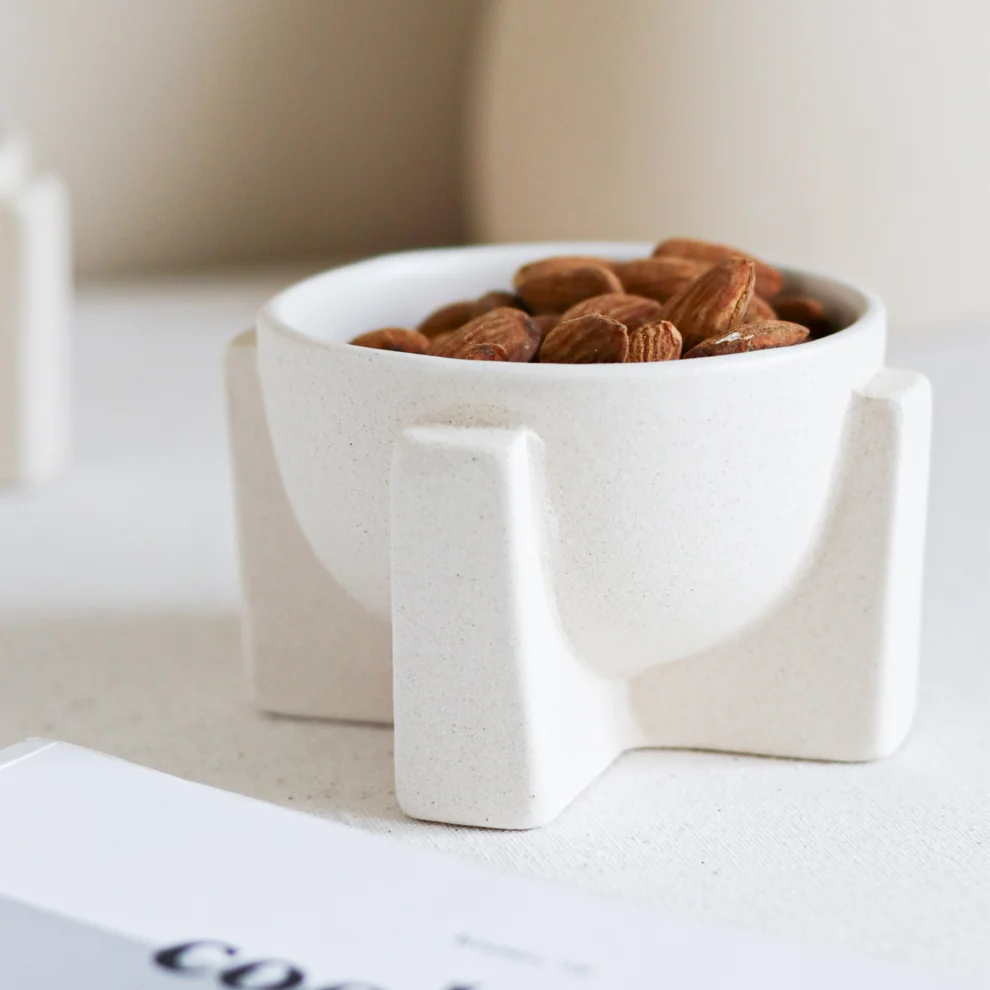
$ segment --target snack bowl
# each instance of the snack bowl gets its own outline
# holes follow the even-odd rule
[[[284,492],[303,539],[348,602],[391,633],[398,800],[412,815],[467,824],[527,827],[547,821],[620,752],[636,746],[680,745],[822,759],[870,759],[895,749],[907,731],[913,707],[927,469],[929,390],[919,375],[884,369],[885,317],[882,302],[866,290],[816,274],[784,269],[788,288],[820,298],[842,329],[798,346],[718,357],[639,364],[562,365],[464,361],[355,347],[345,341],[382,325],[412,326],[442,303],[507,286],[521,263],[559,253],[626,259],[649,254],[646,244],[551,243],[411,251],[334,269],[291,287],[267,304],[257,318],[257,357],[265,420]]]

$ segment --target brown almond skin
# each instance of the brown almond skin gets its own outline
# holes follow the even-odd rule
[[[609,269],[613,268],[613,262],[603,258],[591,256],[553,256],[525,264],[516,271],[513,278],[513,286],[517,291],[520,284],[535,275],[544,275],[576,267],[594,266]]]
[[[682,349],[682,336],[670,321],[661,321],[642,326],[629,333],[629,350],[626,363],[637,363],[675,360],[680,357]]]
[[[418,331],[428,337],[433,338],[438,334],[458,329],[478,315],[477,304],[475,300],[466,300],[456,302],[440,307],[428,315],[417,327]]]
[[[359,335],[349,342],[353,345],[370,348],[420,354],[425,354],[429,347],[429,339],[422,334],[410,329],[389,327],[380,329]]]
[[[754,263],[747,259],[733,257],[717,263],[667,302],[663,307],[662,318],[674,324],[682,334],[684,350],[689,350],[708,337],[719,336],[742,324],[753,295],[755,278]]]
[[[477,299],[475,303],[475,315],[480,315],[491,310],[496,308],[507,307],[519,308],[517,298],[513,293],[501,290],[493,290],[484,294]]]
[[[504,347],[499,344],[483,343],[471,346],[467,350],[461,357],[466,360],[497,361],[508,361],[508,356]]]
[[[610,317],[624,324],[629,332],[640,326],[658,321],[662,307],[656,300],[626,293],[607,293],[584,300],[568,309],[560,319],[567,320],[594,313]]]
[[[476,344],[497,344],[504,348],[509,361],[526,362],[533,358],[541,343],[541,331],[526,314],[520,310],[508,307],[500,307],[477,317],[453,333],[430,351],[435,356],[455,358],[463,358]]]
[[[431,339],[438,334],[458,329],[474,318],[496,308],[507,307],[521,308],[521,301],[513,293],[500,290],[491,290],[475,300],[463,300],[446,305],[434,311],[422,321],[417,329]]]
[[[690,282],[709,268],[710,264],[673,256],[641,259],[615,264],[615,270],[627,293],[649,298],[663,303],[679,292]]]
[[[824,305],[813,297],[799,296],[780,297],[774,302],[778,317],[783,320],[801,325],[808,328],[812,337],[817,338],[825,336],[834,331]]]
[[[540,350],[539,359],[541,363],[624,363],[627,357],[629,348],[629,336],[625,326],[617,320],[597,314],[588,314],[577,318],[560,322],[547,336]]]
[[[545,313],[531,316],[533,322],[539,329],[543,338],[562,320],[561,314],[557,313]]]
[[[783,321],[760,321],[741,326],[722,335],[704,340],[685,354],[684,359],[740,353],[764,349],[792,346],[806,341],[809,336],[808,328],[796,324]]]
[[[601,266],[589,265],[588,266],[568,268],[529,276],[517,285],[517,293],[529,309],[536,314],[547,312],[564,312],[577,303],[593,296],[622,291],[622,284],[613,272]]]
[[[670,238],[659,243],[653,251],[653,257],[672,256],[703,262],[714,263],[730,257],[743,257],[753,261],[756,267],[756,293],[766,300],[772,300],[780,291],[783,285],[783,277],[777,269],[758,259],[748,252],[726,245],[689,238]]]
[[[774,308],[768,302],[758,295],[754,293],[746,312],[744,316],[744,323],[748,323],[766,320],[778,320],[778,315]]]
[[[443,342],[452,336],[455,331],[448,331],[439,333],[429,339],[429,347],[427,353],[431,355],[436,355],[439,348],[443,346]]]

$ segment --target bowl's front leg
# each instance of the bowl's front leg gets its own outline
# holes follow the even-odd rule
[[[562,635],[548,579],[543,505],[536,480],[542,463],[539,438],[525,430],[419,427],[404,431],[397,446],[392,473],[392,593],[396,786],[399,805],[410,816],[449,823],[502,828],[530,828],[550,821],[622,751],[626,683],[604,680],[574,656]]]

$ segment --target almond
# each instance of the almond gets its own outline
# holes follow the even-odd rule
[[[754,283],[754,263],[747,259],[733,257],[720,262],[701,275],[665,304],[661,317],[675,325],[682,335],[684,350],[690,350],[706,338],[723,334],[740,325],[752,299]]]
[[[768,302],[758,295],[754,294],[744,316],[743,322],[748,323],[766,320],[778,320],[778,315],[774,308]]]
[[[782,289],[783,277],[778,270],[749,253],[726,245],[689,238],[670,238],[659,243],[652,254],[656,257],[671,256],[711,263],[715,263],[730,257],[742,257],[753,261],[756,267],[756,292],[765,299],[770,300]]]
[[[440,347],[442,346],[444,341],[450,338],[455,331],[445,331],[435,335],[429,339],[429,345],[428,354],[436,356]]]
[[[547,336],[540,350],[539,360],[544,363],[621,363],[625,361],[629,350],[629,338],[625,326],[617,320],[597,314],[587,315],[560,322]]]
[[[520,308],[519,303],[521,302],[513,293],[501,290],[492,290],[479,297],[475,303],[475,316],[496,308],[507,307]]]
[[[832,332],[832,328],[827,312],[821,302],[810,297],[800,296],[778,297],[775,301],[775,307],[779,318],[808,328],[812,337],[817,338]]]
[[[467,350],[461,357],[467,360],[498,361],[508,361],[508,356],[504,347],[500,344],[482,343],[471,346]]]
[[[609,293],[592,297],[576,304],[566,311],[560,319],[567,320],[594,313],[610,317],[624,324],[629,331],[646,324],[659,321],[662,305],[655,300],[625,293]]]
[[[379,329],[362,334],[352,339],[350,343],[354,345],[363,347],[420,354],[426,354],[430,342],[423,334],[413,330],[402,328],[391,327]]]
[[[443,306],[432,312],[418,325],[418,331],[428,337],[434,337],[440,333],[458,329],[477,315],[476,302],[464,300],[456,302]]]
[[[433,338],[438,334],[458,329],[474,318],[493,309],[503,307],[512,307],[521,308],[521,301],[512,293],[500,290],[493,290],[482,295],[476,300],[463,300],[443,306],[429,314],[419,325],[417,329],[428,337]]]
[[[656,323],[644,325],[630,332],[627,362],[650,362],[674,360],[680,358],[682,347],[682,339],[678,330],[668,321],[661,321]]]
[[[709,268],[709,264],[678,257],[671,256],[641,259],[615,264],[615,271],[627,292],[659,301],[665,302],[680,291],[690,282]]]
[[[504,348],[509,361],[524,362],[531,360],[540,345],[541,337],[540,330],[524,312],[514,308],[500,307],[475,318],[431,349],[431,353],[440,357],[463,358],[475,344],[497,344]]]
[[[543,313],[531,317],[532,321],[536,324],[540,331],[543,338],[560,322],[562,316],[558,313]]]
[[[685,359],[739,353],[756,350],[790,346],[801,343],[808,339],[809,333],[808,329],[797,324],[783,321],[761,321],[741,326],[724,334],[704,340],[685,354]]]
[[[590,266],[611,269],[614,263],[604,258],[590,256],[554,256],[525,264],[518,269],[513,278],[513,286],[517,289],[522,282],[535,275],[543,275],[572,268]]]
[[[579,302],[590,297],[606,293],[622,291],[622,284],[613,272],[600,266],[589,265],[581,267],[564,268],[540,274],[530,275],[517,285],[518,295],[533,313],[562,312]]]

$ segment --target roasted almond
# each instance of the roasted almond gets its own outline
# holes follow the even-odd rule
[[[726,245],[689,238],[669,238],[658,244],[653,253],[654,257],[673,256],[712,264],[730,257],[743,257],[753,261],[756,267],[756,293],[765,299],[770,300],[782,289],[783,277],[778,270],[747,252]]]
[[[422,321],[418,328],[419,332],[431,338],[438,334],[458,329],[474,318],[496,308],[507,307],[522,308],[522,303],[513,293],[500,290],[492,290],[482,295],[476,300],[466,300],[455,302],[437,309]]]
[[[504,347],[500,344],[480,343],[470,347],[461,355],[462,359],[469,360],[496,361],[508,361],[508,356]]]
[[[778,320],[778,315],[773,306],[761,297],[754,293],[744,317],[743,323],[748,323],[766,320]]]
[[[454,331],[445,331],[435,335],[429,339],[429,348],[427,352],[430,355],[437,356],[439,349],[443,346],[443,342],[453,335]]]
[[[357,346],[370,348],[421,354],[425,354],[429,346],[429,340],[421,333],[413,330],[402,328],[390,327],[367,332],[352,339],[350,343]]]
[[[456,302],[440,307],[428,315],[418,326],[418,331],[426,336],[431,338],[440,333],[458,329],[475,317],[478,313],[476,301],[470,300]]]
[[[629,337],[625,326],[617,320],[597,314],[590,314],[561,322],[547,335],[540,350],[539,359],[542,363],[621,363],[625,361],[629,350]]]
[[[782,321],[761,321],[741,326],[724,334],[706,339],[684,354],[684,359],[739,353],[757,350],[790,346],[802,343],[808,339],[809,332],[807,328],[794,323]]]
[[[629,347],[627,363],[655,362],[660,361],[675,360],[680,357],[682,348],[682,336],[670,321],[660,321],[656,323],[641,326],[629,332]]]
[[[531,317],[532,321],[536,324],[540,331],[543,338],[559,323],[562,317],[560,313],[544,313],[535,315]]]
[[[475,315],[480,315],[493,309],[504,307],[512,307],[519,308],[518,304],[520,300],[511,292],[500,290],[492,290],[480,296],[475,303]]]
[[[719,336],[741,325],[753,295],[754,281],[754,265],[751,260],[733,257],[717,263],[667,302],[663,307],[662,318],[674,324],[682,334],[684,350],[689,350],[708,337]]]
[[[780,319],[807,327],[812,337],[816,338],[827,335],[833,330],[829,317],[823,304],[814,298],[803,296],[783,296],[775,300],[775,308]]]
[[[592,297],[576,304],[566,311],[560,319],[567,320],[594,313],[610,317],[624,324],[629,331],[646,324],[659,320],[662,307],[656,300],[626,293],[609,293]]]
[[[533,313],[554,312],[563,312],[582,300],[601,294],[622,291],[622,284],[613,272],[600,266],[589,265],[582,267],[565,268],[540,274],[531,275],[518,284],[516,292]]]
[[[431,353],[440,357],[463,358],[471,348],[478,344],[497,344],[504,348],[509,361],[524,362],[531,360],[540,345],[541,337],[540,330],[524,312],[514,308],[500,307],[475,318],[445,339],[436,347],[431,349]]]
[[[673,256],[664,256],[617,263],[614,269],[627,293],[649,298],[663,303],[683,289],[690,282],[709,268],[709,264]]]
[[[609,269],[613,268],[613,262],[603,258],[591,256],[553,256],[525,264],[518,269],[513,278],[513,285],[517,290],[520,284],[535,275],[543,275],[572,268],[591,266]]]

